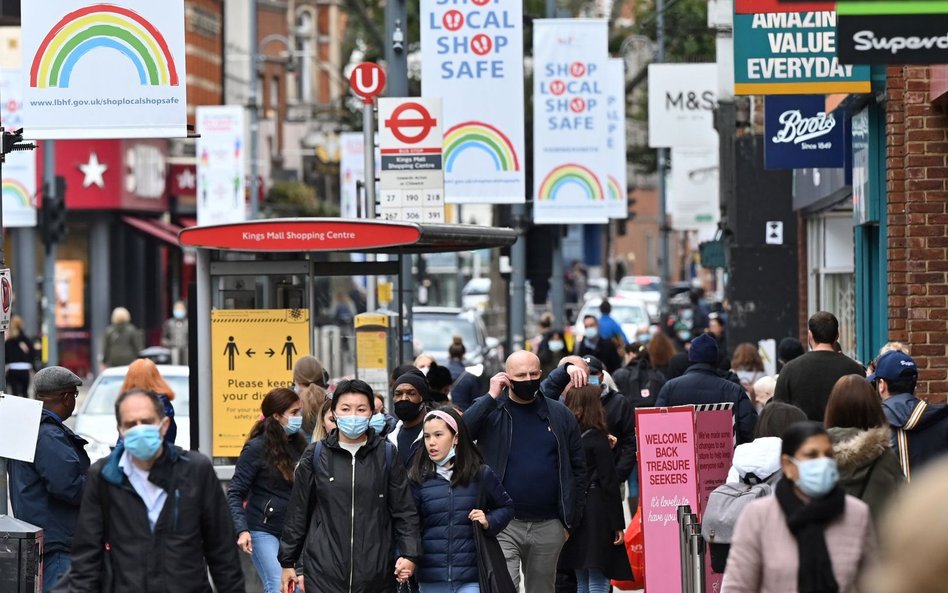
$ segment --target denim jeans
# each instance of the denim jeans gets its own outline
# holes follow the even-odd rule
[[[66,572],[70,565],[70,555],[68,551],[46,552],[43,557],[43,593],[48,593],[57,583]]]
[[[610,593],[612,588],[610,579],[605,576],[600,570],[596,569],[576,570],[577,582],[577,593]]]
[[[421,582],[419,588],[421,593],[479,593],[479,582],[458,583],[430,582]]]
[[[279,538],[267,532],[255,531],[250,531],[253,551],[251,557],[254,566],[264,586],[264,593],[280,593],[282,569],[278,560]]]

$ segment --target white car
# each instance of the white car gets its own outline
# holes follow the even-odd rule
[[[114,406],[127,372],[127,366],[109,368],[99,375],[90,388],[76,414],[74,431],[89,442],[86,449],[92,462],[109,455],[118,438]],[[172,405],[175,411],[175,420],[177,427],[176,445],[184,449],[190,449],[189,404],[189,366],[158,365],[159,372],[175,393]]]
[[[645,305],[640,302],[617,298],[609,299],[611,307],[611,317],[618,322],[629,341],[635,341],[648,335],[649,331],[649,315]],[[602,299],[597,298],[585,302],[578,315],[573,330],[576,342],[583,339],[585,331],[583,320],[587,315],[593,315],[598,319],[601,314],[599,309]]]
[[[653,322],[657,322],[659,317],[662,288],[661,278],[657,276],[626,276],[621,279],[616,289],[616,295],[631,300],[637,300],[644,303]]]

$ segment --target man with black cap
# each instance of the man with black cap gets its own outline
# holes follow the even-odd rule
[[[722,378],[717,371],[719,352],[715,338],[709,334],[702,334],[692,341],[688,354],[688,358],[691,364],[682,376],[668,381],[661,390],[656,401],[656,407],[668,407],[695,404],[733,403],[733,412],[735,420],[735,430],[738,444],[752,441],[757,418],[757,414],[747,394],[740,385]]]
[[[405,467],[409,466],[415,452],[422,442],[420,438],[423,427],[423,420],[428,408],[426,403],[429,399],[429,388],[426,378],[419,369],[413,369],[399,376],[394,382],[393,391],[394,413],[399,420],[395,428],[387,437],[396,447],[398,452],[398,458]]]
[[[8,460],[11,498],[15,518],[43,528],[43,568],[44,572],[43,591],[48,592],[70,566],[69,554],[78,519],[79,509],[90,461],[83,447],[88,443],[63,424],[74,412],[81,379],[65,367],[51,366],[36,372],[33,383],[36,397],[43,405],[34,462]]]
[[[916,363],[911,357],[901,351],[890,351],[877,359],[875,372],[867,378],[874,383],[882,401],[883,410],[892,430],[893,445],[898,452],[903,471],[907,479],[932,459],[948,451],[948,407],[943,404],[929,404],[914,395],[918,374]]]

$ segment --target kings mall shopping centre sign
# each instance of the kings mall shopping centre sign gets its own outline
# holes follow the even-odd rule
[[[916,1],[905,1],[899,2],[880,1],[876,2],[840,2],[838,6],[838,54],[841,62],[849,64],[939,64],[948,63],[948,2]]]

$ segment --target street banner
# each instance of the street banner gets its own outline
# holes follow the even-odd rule
[[[734,0],[734,9],[736,14],[772,13],[779,12],[798,12],[829,11],[835,10],[836,1],[788,0]]]
[[[626,121],[625,62],[622,58],[608,59],[605,80],[607,99],[607,152],[609,159],[606,188],[606,213],[609,218],[624,220],[628,218],[627,163]]]
[[[46,0],[22,2],[22,21],[25,85],[26,136],[31,139],[77,139],[187,137],[187,116],[184,17],[184,0],[114,0],[109,3],[91,3],[87,0]]]
[[[838,24],[838,56],[842,63],[879,65],[890,64],[948,64],[948,28],[946,24],[947,14],[907,14],[867,15],[858,14],[846,15],[840,12]]]
[[[365,203],[365,189],[358,190],[357,183],[364,183],[365,177],[364,134],[360,132],[342,132],[340,136],[341,149],[340,170],[341,218],[361,218],[366,218],[367,214],[363,212],[359,202]],[[377,136],[376,135],[375,170],[380,172],[381,164]]]
[[[701,230],[710,226],[714,227],[720,219],[719,186],[719,147],[705,147],[671,148],[671,172],[667,190],[667,211],[671,218],[671,227],[675,230]]]
[[[56,324],[57,328],[72,329],[82,328],[85,324],[84,307],[85,286],[84,281],[84,262],[80,260],[57,260],[54,267],[55,281],[55,298]]]
[[[765,96],[765,169],[832,168],[843,167],[845,163],[846,129],[845,118],[825,111],[825,97],[820,95]]]
[[[197,131],[200,136],[196,141],[197,163],[197,221],[200,226],[246,221],[246,177],[244,152],[246,148],[244,107],[239,106],[198,106],[196,111]]]
[[[443,112],[445,198],[447,203],[523,203],[526,198],[525,167],[522,2],[518,0],[464,0],[460,2],[445,2],[441,0],[421,0],[421,77],[423,98],[443,98]]]
[[[852,175],[853,215],[855,225],[861,225],[870,221],[870,213],[869,206],[872,188],[871,177],[874,173],[872,165],[874,152],[871,148],[870,141],[872,134],[870,128],[869,108],[865,107],[861,110],[853,114],[851,119]]]
[[[379,135],[381,159],[381,168],[379,172],[379,213],[382,220],[424,223],[445,223],[444,192],[444,176],[442,166],[442,99],[394,98],[378,98]]]
[[[19,151],[8,154],[2,168],[2,213],[4,227],[35,227],[37,223],[35,198],[37,193],[36,155],[34,151]],[[23,77],[19,70],[0,69],[0,125],[8,131],[14,131],[24,127],[23,108]]]
[[[815,11],[811,12],[795,12],[734,14],[735,95],[866,93],[870,91],[869,66],[842,65],[836,55],[837,15],[832,11]]]
[[[718,67],[713,63],[701,64],[652,64],[648,65],[649,144],[650,148],[700,146],[717,146],[718,136],[714,126],[713,111],[717,105]]]
[[[261,401],[271,389],[282,387],[292,387],[293,366],[300,357],[310,352],[309,325],[309,312],[305,309],[256,309],[252,310],[211,310],[212,438],[212,454],[216,457],[237,457],[246,441],[246,435],[259,417]]]
[[[535,224],[600,224],[608,221],[605,206],[605,187],[608,168],[606,150],[607,123],[606,118],[605,70],[608,58],[607,43],[607,21],[603,19],[534,19],[534,202],[533,215]]]

